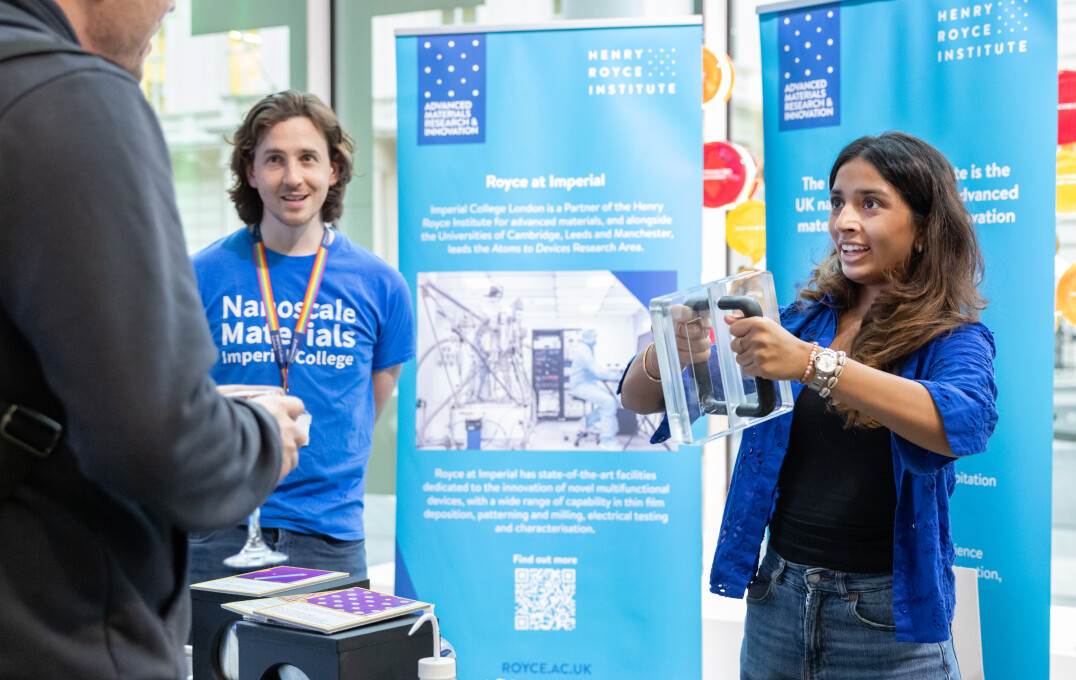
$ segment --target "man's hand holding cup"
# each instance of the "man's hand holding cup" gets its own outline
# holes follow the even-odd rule
[[[296,397],[285,395],[283,388],[274,386],[246,385],[220,385],[217,390],[222,394],[233,398],[248,399],[268,410],[276,420],[279,428],[282,444],[281,468],[278,483],[284,479],[298,464],[298,449],[309,444],[310,413],[306,412],[302,400]]]

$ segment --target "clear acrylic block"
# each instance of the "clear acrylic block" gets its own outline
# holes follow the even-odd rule
[[[673,440],[685,444],[700,444],[732,433],[791,411],[794,406],[790,381],[772,381],[744,376],[731,348],[732,336],[722,318],[736,308],[747,316],[764,315],[779,323],[779,314],[771,273],[764,271],[750,271],[650,300],[649,307],[667,414]],[[675,338],[677,323],[701,323],[706,316],[711,320],[713,347],[709,357],[700,357],[680,370]]]

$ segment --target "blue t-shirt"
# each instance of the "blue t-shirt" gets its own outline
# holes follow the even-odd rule
[[[414,356],[414,334],[410,292],[399,272],[337,231],[329,247],[322,282],[308,323],[305,341],[288,373],[289,393],[301,398],[312,417],[309,445],[300,450],[298,467],[285,478],[261,508],[262,525],[347,540],[364,539],[363,517],[365,478],[376,411],[370,373],[403,363]],[[219,356],[210,374],[218,384],[281,384],[281,376],[272,353],[255,264],[252,235],[244,228],[210,245],[192,258],[200,293]],[[284,347],[288,348],[316,256],[288,257],[265,249]]]
[[[894,529],[893,585],[896,638],[900,641],[927,643],[949,640],[954,608],[954,547],[950,532],[949,501],[955,487],[954,458],[931,452],[891,433],[897,501]],[[960,457],[984,451],[998,418],[995,406],[997,391],[993,373],[994,345],[992,333],[984,326],[974,322],[940,335],[912,353],[903,363],[899,375],[925,385],[940,413],[953,455]],[[745,430],[730,486],[710,576],[711,592],[741,599],[757,568],[761,544],[776,501],[778,476],[787,448],[792,419],[792,412]],[[781,326],[798,337],[828,348],[836,333],[838,310],[825,303],[793,304],[781,310]],[[667,416],[651,438],[657,444],[671,437]],[[792,383],[794,400],[804,386]]]

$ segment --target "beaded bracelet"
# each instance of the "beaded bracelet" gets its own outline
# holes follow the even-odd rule
[[[661,378],[651,375],[647,367],[648,354],[655,345],[652,341],[647,347],[643,355],[642,371],[647,378],[651,381],[657,383],[661,383]]]
[[[811,373],[814,367],[814,362],[819,349],[819,345],[817,341],[812,343],[811,351],[805,372],[798,382],[801,384],[806,384]]]

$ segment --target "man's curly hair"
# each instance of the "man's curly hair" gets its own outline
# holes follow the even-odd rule
[[[248,172],[253,166],[256,147],[272,127],[281,122],[297,117],[305,117],[326,137],[329,150],[329,159],[337,168],[337,182],[330,187],[321,211],[321,218],[326,223],[334,223],[342,216],[345,188],[352,175],[352,159],[355,149],[354,141],[343,131],[335,113],[316,96],[289,90],[267,96],[252,107],[230,141],[234,145],[230,165],[233,175],[233,184],[228,192],[243,223],[254,224],[262,219],[264,207],[259,192],[248,183]]]

